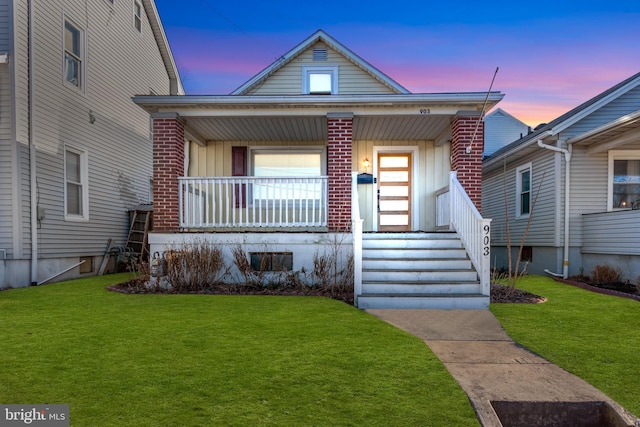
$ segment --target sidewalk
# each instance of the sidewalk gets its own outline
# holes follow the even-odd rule
[[[467,394],[482,425],[486,427],[517,426],[559,426],[568,424],[578,426],[640,426],[635,418],[618,404],[589,384],[555,365],[517,345],[507,334],[489,310],[392,310],[372,309],[367,312],[422,339],[442,362]]]

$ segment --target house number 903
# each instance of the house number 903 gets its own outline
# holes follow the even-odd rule
[[[420,109],[419,112],[421,114],[429,114],[431,113],[430,109]]]
[[[484,234],[483,239],[483,256],[489,256],[490,252],[490,226],[488,225],[484,225],[483,230]]]

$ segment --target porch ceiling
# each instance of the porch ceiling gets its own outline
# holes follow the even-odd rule
[[[327,141],[327,121],[325,116],[287,117],[185,117],[186,127],[204,141],[278,141],[285,142],[308,141]],[[442,115],[432,115],[354,116],[353,135],[353,140],[434,140],[446,133],[449,128],[453,115],[444,114]]]

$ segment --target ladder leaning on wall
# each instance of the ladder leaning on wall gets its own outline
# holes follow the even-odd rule
[[[137,209],[132,212],[130,228],[126,245],[127,249],[131,251],[135,257],[142,261],[147,261],[149,257],[148,234],[151,226],[153,210],[147,209]]]

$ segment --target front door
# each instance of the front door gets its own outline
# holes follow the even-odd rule
[[[378,153],[378,156],[378,227],[378,231],[411,231],[412,157],[411,153],[401,152]]]

